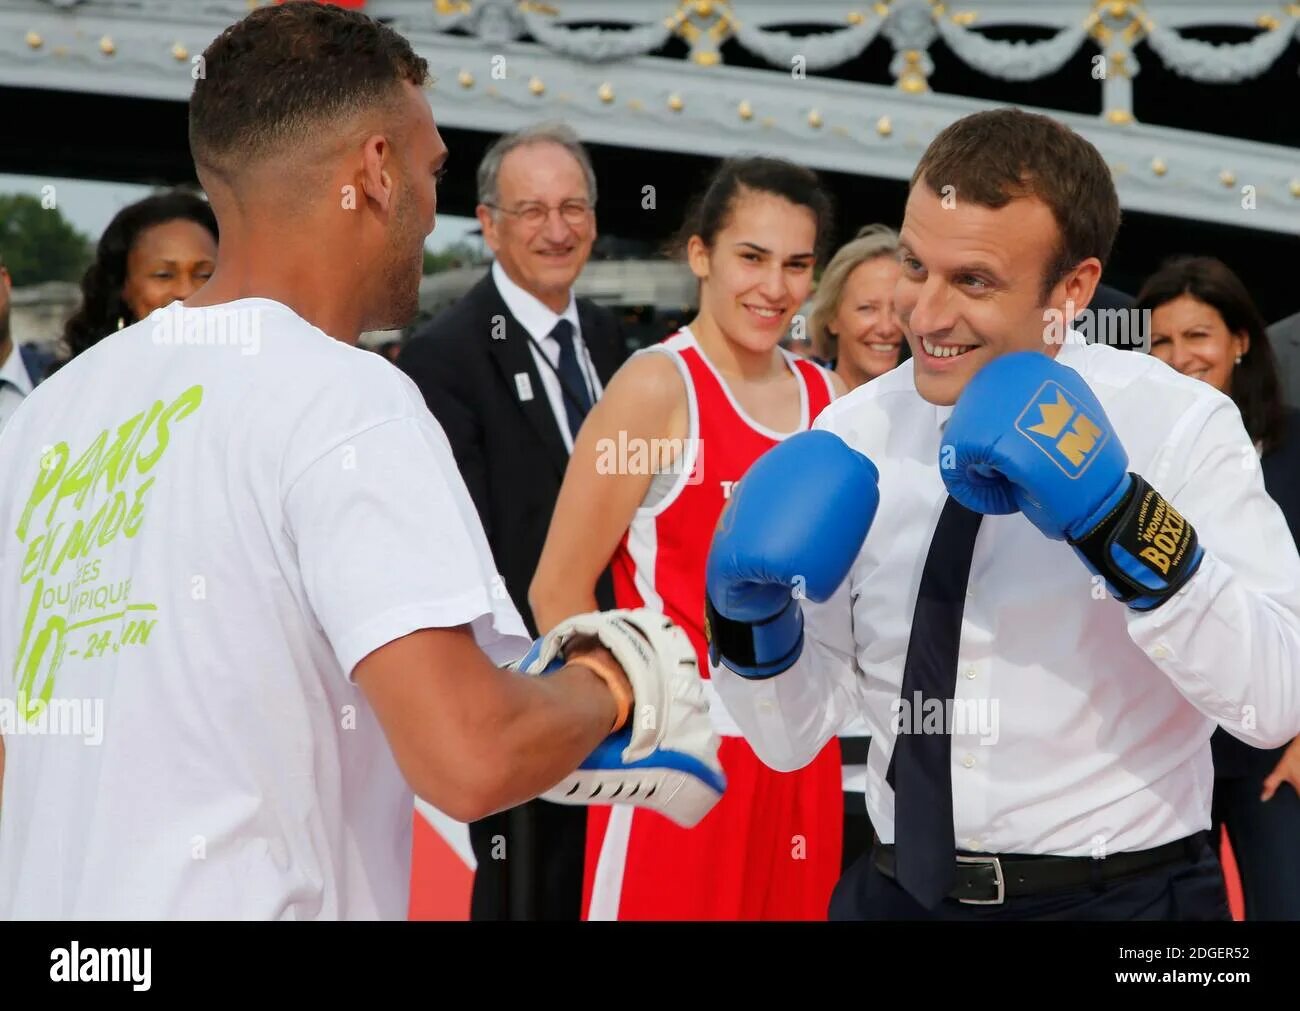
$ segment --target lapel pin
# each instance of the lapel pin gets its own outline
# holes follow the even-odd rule
[[[515,373],[514,379],[518,395],[521,402],[531,401],[534,395],[529,374],[525,372]]]

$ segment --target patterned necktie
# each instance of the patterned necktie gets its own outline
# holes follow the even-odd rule
[[[895,793],[895,867],[898,883],[927,909],[934,909],[953,888],[956,863],[951,780],[951,742],[947,701],[955,696],[962,615],[973,549],[982,517],[948,497],[936,527],[925,562],[912,625],[901,690],[902,714],[910,714],[899,730],[886,779]],[[943,715],[941,733],[920,733],[927,700],[936,700]]]
[[[570,433],[575,439],[583,421],[591,406],[590,396],[585,375],[579,363],[574,342],[574,328],[570,321],[562,318],[557,322],[550,335],[559,343],[560,353],[557,371],[564,391],[564,400]]]

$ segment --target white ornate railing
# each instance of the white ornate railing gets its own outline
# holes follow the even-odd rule
[[[882,32],[896,50],[891,70],[900,89],[913,92],[926,91],[932,67],[926,51],[939,38],[962,60],[983,74],[1011,81],[1033,80],[1056,72],[1089,41],[1096,45],[1095,75],[1104,93],[1103,112],[1112,123],[1132,122],[1132,83],[1140,68],[1132,50],[1144,39],[1167,66],[1193,81],[1231,83],[1257,76],[1277,61],[1293,39],[1300,37],[1300,4],[1242,1],[1209,3],[1124,0],[949,4],[935,0],[883,0],[873,3],[763,3],[758,0],[682,0],[667,2],[544,3],[514,0],[434,0],[432,6],[412,0],[375,0],[368,9],[413,26],[466,31],[492,44],[526,37],[567,58],[591,62],[625,59],[655,51],[676,35],[689,43],[691,60],[706,66],[722,62],[721,44],[731,39],[773,67],[789,70],[794,64],[814,73],[853,61]],[[1224,24],[1258,28],[1260,33],[1248,42],[1216,45],[1185,37],[1182,29]],[[1052,38],[1033,43],[992,40],[979,32],[979,27],[1008,24],[1039,26],[1057,30]],[[792,22],[826,26],[825,33],[796,35],[766,26]],[[564,24],[586,20],[625,21],[629,28],[571,28]]]
[[[1132,50],[1143,40],[1167,67],[1194,81],[1228,84],[1255,77],[1267,70],[1300,35],[1300,2],[1253,0],[997,0],[950,3],[939,0],[888,0],[790,3],[784,0],[379,0],[370,0],[365,10],[407,31],[465,32],[486,43],[499,45],[527,38],[561,56],[589,63],[617,61],[653,53],[675,36],[689,44],[689,59],[705,67],[722,63],[722,45],[731,39],[773,68],[825,71],[852,61],[882,33],[896,50],[891,69],[898,87],[909,92],[927,91],[932,66],[926,50],[941,39],[961,60],[985,75],[1012,81],[1034,80],[1056,72],[1086,44],[1096,46],[1094,77],[1103,91],[1103,113],[1112,123],[1132,122],[1132,85],[1140,69]],[[27,0],[26,7],[103,13],[237,18],[259,0]],[[1254,27],[1260,32],[1248,42],[1215,45],[1184,36],[1184,30],[1207,25]],[[979,29],[1012,24],[1052,28],[1057,34],[1038,43],[990,40]],[[820,33],[797,35],[773,26],[796,24],[824,27]],[[619,23],[619,28],[572,27],[583,22]]]
[[[1291,0],[972,0],[957,3],[917,0],[370,0],[364,9],[405,33],[436,71],[435,114],[445,126],[504,131],[541,118],[567,118],[586,139],[623,146],[716,155],[760,150],[783,154],[819,168],[905,180],[930,137],[954,118],[991,103],[932,91],[930,49],[939,41],[980,74],[1015,82],[1044,78],[1090,50],[1089,70],[1077,87],[1097,90],[1099,114],[1054,113],[1092,140],[1111,164],[1125,207],[1300,234],[1300,153],[1296,149],[1139,122],[1133,116],[1133,91],[1140,70],[1134,48],[1147,42],[1150,54],[1189,79],[1228,86],[1266,71],[1300,35],[1300,4]],[[248,0],[3,0],[0,4],[0,84],[118,93],[183,101],[189,96],[197,57],[216,33],[254,5]],[[893,50],[890,84],[862,84],[826,76],[826,72],[852,61],[879,38]],[[1214,45],[1188,37],[1199,26],[1252,27],[1258,34],[1239,44]],[[1044,27],[1054,33],[1043,41],[1015,42],[993,39],[980,30],[1007,25]],[[772,69],[759,70],[722,65],[729,40]],[[1300,116],[1299,78],[1292,91],[1277,95],[1278,115]],[[651,56],[674,38],[685,43],[688,60]],[[793,35],[794,26],[820,28],[815,34]]]

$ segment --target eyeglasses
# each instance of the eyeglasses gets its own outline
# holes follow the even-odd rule
[[[511,209],[492,204],[484,205],[517,218],[526,226],[532,228],[539,227],[548,220],[551,210],[558,210],[566,223],[572,226],[585,224],[594,207],[585,200],[574,199],[565,201],[556,208],[549,207],[539,202],[528,202]]]

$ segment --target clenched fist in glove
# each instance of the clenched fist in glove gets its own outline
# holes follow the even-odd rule
[[[546,675],[561,669],[566,663],[586,663],[610,684],[617,697],[622,691],[598,662],[580,655],[564,657],[565,649],[593,636],[622,666],[632,690],[632,698],[620,700],[620,717],[612,733],[573,773],[541,796],[552,802],[581,805],[622,804],[653,809],[686,828],[694,826],[715,806],[726,786],[718,755],[719,741],[713,729],[694,650],[684,632],[662,614],[646,609],[588,613],[565,620],[539,641],[513,667],[525,674]]]
[[[706,567],[706,612],[711,661],[749,679],[768,679],[791,668],[801,653],[804,640],[800,596],[822,603],[843,583],[867,536],[879,503],[878,472],[874,464],[831,432],[816,430],[797,433],[761,455],[737,485],[715,531]]]
[[[1095,395],[1077,372],[1039,352],[1017,352],[992,360],[968,382],[946,426],[940,464],[943,479],[951,496],[970,509],[987,515],[1021,512],[1049,538],[1067,541],[1092,572],[1102,576],[1113,595],[1136,611],[1152,610],[1171,597],[1194,575],[1204,554],[1192,525],[1141,476],[1129,471],[1127,454]]]

